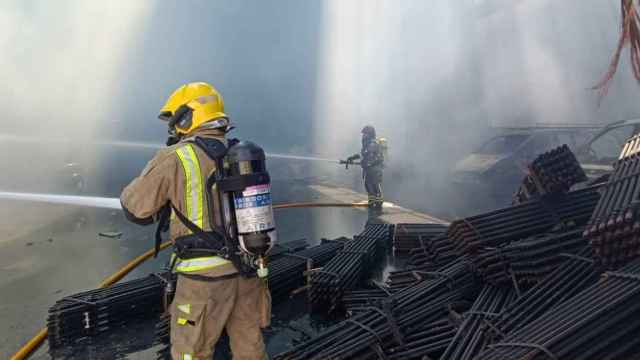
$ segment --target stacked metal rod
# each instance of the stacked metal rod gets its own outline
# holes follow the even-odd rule
[[[522,184],[514,196],[513,204],[518,204],[539,196],[554,194],[566,193],[575,184],[587,180],[586,175],[576,158],[567,145],[563,145],[540,155],[529,165],[527,175],[524,179]]]
[[[159,320],[156,324],[155,328],[154,341],[154,345],[163,345],[156,353],[156,358],[159,360],[166,359],[170,359],[170,329],[171,323],[170,318],[171,318],[170,314],[167,312],[162,314]]]
[[[269,257],[270,261],[272,261],[278,258],[284,254],[291,253],[305,249],[309,246],[305,239],[301,239],[282,243],[278,243],[273,247],[269,253]]]
[[[169,274],[161,273],[115,285],[107,288],[88,291],[65,297],[57,302],[50,308],[47,323],[49,334],[49,346],[53,348],[72,343],[107,332],[116,328],[144,318],[152,317],[160,313],[163,307],[163,295],[166,282],[171,280]]]
[[[640,359],[640,337],[636,336],[640,328],[640,261],[635,261],[617,272],[605,272],[597,283],[585,289],[571,298],[554,307],[539,317],[519,329],[506,334],[501,341],[489,346],[477,359],[533,359],[570,359],[575,360],[598,359]]]
[[[485,344],[484,332],[490,325],[489,321],[499,313],[510,303],[515,299],[516,292],[510,287],[497,287],[490,285],[485,285],[475,301],[470,311],[464,313],[464,319],[459,328],[456,334],[440,359],[443,360],[471,360],[482,350]]]
[[[344,249],[340,252],[320,270],[313,273],[310,279],[309,299],[312,304],[328,308],[330,312],[338,306],[345,291],[353,289],[362,284],[366,277],[372,273],[376,261],[381,254],[383,245],[389,243],[391,227],[386,225],[375,224],[367,225],[360,235],[355,236],[353,240],[345,242]]]
[[[526,292],[492,320],[493,326],[489,328],[491,342],[497,341],[505,335],[518,330],[541,316],[553,307],[566,301],[581,291],[597,282],[598,276],[594,262],[590,257],[590,248],[586,247],[576,255],[560,254],[564,261],[562,265],[558,267],[540,282]]]
[[[422,241],[421,245],[409,251],[409,256],[408,267],[417,268],[424,270],[422,267],[426,265],[430,267],[440,267],[445,264],[455,260],[459,256],[455,250],[455,244],[449,240],[446,235],[441,235],[427,241]]]
[[[275,359],[328,359],[367,358],[373,353],[382,353],[384,349],[402,345],[408,330],[415,329],[418,325],[437,322],[447,315],[447,306],[468,296],[473,296],[477,288],[474,276],[470,268],[470,263],[462,259],[431,274],[431,278],[390,296],[381,309],[374,308],[358,313],[352,317],[331,327],[316,337],[284,353],[277,355]]]
[[[496,247],[534,235],[549,231],[554,225],[565,222],[580,225],[584,224],[589,218],[599,198],[598,187],[594,186],[572,192],[557,198],[532,200],[522,204],[459,220],[454,221],[449,228],[448,237],[455,243],[458,254],[473,254],[486,247]]]
[[[362,231],[359,236],[379,237],[382,242],[382,244],[389,248],[394,235],[395,226],[394,224],[378,223],[367,223]]]
[[[111,332],[84,339],[76,343],[69,343],[62,347],[53,348],[49,348],[48,353],[50,359],[57,360],[76,360],[99,359],[123,360],[132,358],[131,354],[137,353],[148,350],[153,340],[153,334],[148,331],[155,319],[145,320],[138,319],[137,321],[128,323],[126,327],[119,327],[117,332]],[[46,358],[44,355],[37,358]],[[134,354],[133,358],[138,358]]]
[[[607,268],[614,268],[640,256],[640,215],[639,211],[640,199],[640,135],[636,135],[626,142],[619,158],[614,165],[614,170],[603,190],[603,194],[589,222],[585,235],[590,240],[598,261]]]
[[[414,331],[408,332],[404,339],[404,345],[400,346],[392,347],[386,350],[386,359],[393,360],[439,358],[442,353],[448,346],[451,342],[456,334],[457,330],[456,326],[449,320],[444,319],[435,322],[426,324]]]
[[[587,240],[582,236],[583,227],[572,227],[561,232],[556,232],[535,236],[497,248],[482,249],[473,259],[477,269],[485,282],[496,285],[512,283],[515,279],[521,283],[536,283],[562,263],[566,259],[558,255],[562,253],[574,254],[585,248],[588,244]]]
[[[333,240],[323,240],[322,244],[290,254],[284,254],[279,258],[272,261],[269,265],[270,272],[269,279],[269,285],[272,298],[279,299],[288,297],[293,290],[305,285],[306,278],[303,273],[310,268],[319,267],[323,266],[333,258],[343,247],[346,242]]]
[[[426,246],[429,241],[436,237],[445,233],[447,228],[447,226],[440,224],[396,224],[393,239],[393,252],[403,254],[407,253],[412,249]]]
[[[383,303],[392,293],[384,287],[380,286],[375,288],[367,289],[352,290],[345,292],[342,301],[344,307],[348,314],[353,314],[357,312],[366,310],[372,307],[380,307]]]
[[[455,251],[453,243],[448,239],[446,235],[442,235],[429,240],[422,241],[420,247],[413,249],[409,252],[410,256],[407,265],[404,269],[390,272],[386,280],[386,285],[391,292],[396,292],[414,284],[422,280],[419,272],[429,272],[437,269],[457,260],[459,256]]]

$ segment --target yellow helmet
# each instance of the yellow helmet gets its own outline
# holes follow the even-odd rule
[[[227,128],[229,124],[227,115],[224,112],[224,102],[222,97],[218,91],[211,85],[203,82],[194,82],[182,86],[173,92],[160,111],[159,118],[169,122],[169,126],[175,128],[177,133],[186,134],[201,126],[203,124],[218,119],[210,128]]]

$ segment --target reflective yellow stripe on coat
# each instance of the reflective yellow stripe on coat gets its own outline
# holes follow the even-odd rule
[[[175,151],[181,163],[185,177],[185,191],[184,196],[186,212],[185,216],[201,229],[204,227],[204,217],[203,210],[205,201],[204,194],[204,185],[206,181],[203,178],[198,158],[191,144],[186,144]],[[229,261],[217,256],[212,256],[187,259],[176,259],[174,271],[181,272],[191,272],[205,270],[222,265],[229,264]]]
[[[182,165],[185,177],[185,197],[186,217],[202,229],[203,227],[204,181],[203,181],[199,162],[195,152],[191,144],[187,144],[177,149],[176,153],[179,158]]]

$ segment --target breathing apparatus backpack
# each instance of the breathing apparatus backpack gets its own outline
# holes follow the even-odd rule
[[[218,139],[196,137],[187,141],[197,146],[212,160],[216,163],[216,170],[206,181],[205,189],[211,231],[205,231],[192,222],[171,204],[175,216],[193,233],[176,239],[176,252],[179,258],[190,258],[216,255],[231,261],[242,276],[248,277],[253,276],[266,277],[268,273],[265,257],[276,242],[276,235],[270,188],[270,178],[265,166],[265,155],[263,149],[249,141],[231,141],[228,148]],[[221,205],[219,211],[215,212],[213,207],[214,201],[219,201]],[[225,225],[216,227],[216,223]],[[217,212],[218,218],[214,217]]]
[[[376,142],[380,149],[380,152],[382,157],[383,165],[388,161],[388,142],[386,138],[382,137],[376,139]]]

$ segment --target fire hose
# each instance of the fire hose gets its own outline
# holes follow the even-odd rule
[[[136,268],[154,255],[154,249],[150,249],[132,260],[123,267],[102,281],[98,286],[100,288],[106,288],[116,283]],[[309,208],[332,207],[357,208],[368,208],[367,202],[345,203],[338,202],[336,203],[325,203],[303,202],[301,203],[293,203],[277,204],[272,207],[276,209]],[[43,328],[32,338],[17,351],[9,360],[21,360],[26,359],[41,346],[48,335],[48,328]],[[160,250],[164,250],[172,245],[171,240],[160,244]]]

